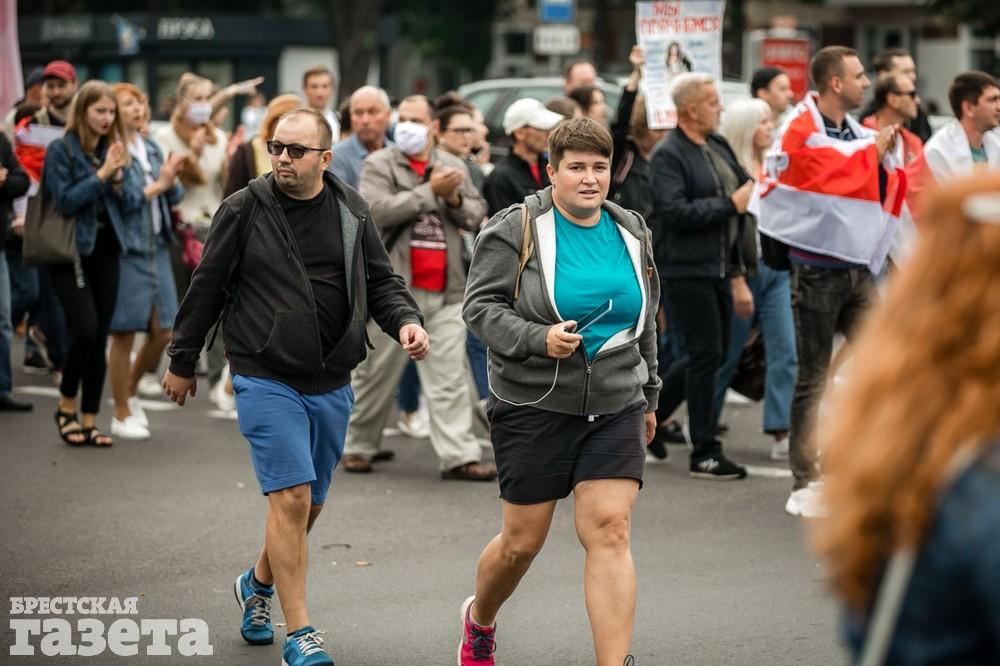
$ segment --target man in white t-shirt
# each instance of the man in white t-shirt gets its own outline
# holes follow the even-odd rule
[[[331,102],[335,99],[336,85],[332,71],[325,66],[317,65],[306,70],[303,75],[303,91],[308,107],[322,114],[332,128],[334,144],[339,140],[340,132],[340,124],[336,112],[330,108]]]
[[[980,171],[1000,169],[1000,138],[997,134],[997,128],[1000,124],[1000,85],[994,77],[982,71],[970,71],[958,75],[951,84],[949,91],[949,101],[956,118],[936,133],[925,145],[925,154],[927,163],[935,179],[939,183],[959,177],[967,176]]]

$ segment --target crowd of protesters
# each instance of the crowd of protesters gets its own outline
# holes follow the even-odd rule
[[[848,474],[868,475],[900,453],[861,451],[860,443],[912,429],[902,411],[898,425],[861,426],[879,392],[904,387],[870,380],[843,402],[857,419],[834,430],[858,455],[830,452],[830,466],[845,471],[828,496],[824,488],[828,388],[878,361],[879,346],[906,342],[884,331],[907,325],[900,301],[946,285],[948,276],[931,272],[919,280],[905,266],[930,259],[924,227],[971,257],[978,250],[932,216],[955,214],[922,201],[941,184],[1000,167],[1000,83],[984,71],[961,72],[948,89],[953,120],[934,133],[918,95],[916,63],[906,51],[890,50],[873,60],[874,82],[855,50],[822,48],[809,65],[814,90],[794,101],[788,74],[770,67],[753,74],[748,99],[725,104],[710,75],[679,73],[670,88],[678,119],[674,129],[650,127],[642,86],[643,50],[635,46],[617,110],[608,108],[595,67],[578,60],[566,66],[564,93],[549,100],[517,99],[502,114],[510,152],[493,163],[482,111],[455,93],[394,99],[375,85],[338,93],[334,72],[318,65],[303,72],[301,91],[263,98],[260,78],[224,86],[191,72],[180,76],[169,121],[154,131],[147,92],[128,82],[79,81],[73,64],[58,59],[27,76],[25,98],[5,115],[0,147],[0,411],[30,411],[33,405],[12,395],[11,342],[15,330],[24,335],[24,372],[51,374],[59,387],[56,433],[66,445],[108,447],[117,439],[150,439],[154,432],[140,400],[158,380],[164,349],[173,360],[162,386],[182,405],[200,367],[218,409],[239,421],[276,521],[304,512],[310,518],[284,538],[302,539],[320,510],[333,467],[370,474],[395,455],[381,444],[395,403],[402,433],[431,441],[443,479],[500,482],[505,528],[482,553],[475,593],[464,605],[460,664],[493,663],[495,616],[544,542],[555,501],[576,491],[579,536],[589,555],[622,575],[613,581],[588,568],[587,595],[626,591],[614,614],[591,613],[598,664],[622,663],[631,632],[635,590],[626,530],[645,462],[668,459],[668,444],[687,444],[692,478],[745,480],[748,469],[724,450],[726,394],[755,352],[767,360],[753,367],[772,461],[788,461],[794,480],[784,510],[811,519],[856,501],[862,485]],[[305,573],[268,559],[270,544],[236,583],[248,643],[271,642],[270,603],[276,569],[282,603],[301,603]],[[306,472],[286,475],[255,422],[269,418],[264,403],[285,399],[301,402],[304,427],[329,428],[331,449],[304,437]],[[856,554],[834,574],[853,612],[871,607],[875,562]],[[74,232],[67,259],[36,258],[30,243],[35,222],[46,215],[68,219]],[[289,616],[289,663],[328,663],[302,607]],[[243,274],[287,260],[307,277],[284,305],[281,285]],[[845,560],[837,540],[867,528],[858,513],[818,540],[831,561]],[[854,339],[896,273],[907,277],[888,299],[881,327]],[[960,222],[990,243],[997,209],[967,211]],[[280,217],[267,236],[274,258],[247,249],[248,237]],[[98,421],[106,375],[110,381],[114,412],[106,429]],[[229,103],[236,95],[247,98],[236,130],[224,130]],[[486,425],[497,462],[487,460],[477,429]],[[956,442],[957,428],[932,460],[945,463]],[[922,650],[915,628],[912,643],[893,646],[901,656]],[[288,345],[313,324],[319,338]],[[876,519],[897,515],[876,501]],[[862,611],[855,638],[864,644],[865,615]],[[271,319],[253,318],[254,298]]]

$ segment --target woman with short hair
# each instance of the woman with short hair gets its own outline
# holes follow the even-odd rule
[[[458,662],[464,666],[494,664],[495,618],[502,604],[510,597],[545,541],[557,501],[574,493],[577,534],[586,552],[584,586],[598,666],[620,666],[628,653],[634,620],[636,581],[630,546],[630,514],[643,479],[646,443],[652,438],[660,383],[656,370],[656,317],[659,284],[653,261],[649,230],[640,216],[607,201],[613,140],[606,129],[590,118],[562,120],[550,133],[548,174],[553,185],[526,198],[523,207],[510,207],[495,217],[478,238],[470,272],[463,315],[469,327],[489,349],[490,431],[498,469],[503,518],[501,532],[486,546],[479,559],[475,593],[462,607],[463,635]],[[557,660],[554,654],[539,661]]]

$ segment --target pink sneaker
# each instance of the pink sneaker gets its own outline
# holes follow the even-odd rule
[[[463,623],[463,633],[458,652],[458,666],[495,666],[494,654],[496,647],[494,639],[496,625],[489,627],[483,627],[473,623],[471,619],[470,610],[475,598],[471,596],[462,604],[461,615]]]

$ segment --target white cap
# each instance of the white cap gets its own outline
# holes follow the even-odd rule
[[[517,129],[527,126],[544,131],[550,130],[558,123],[564,119],[563,115],[547,110],[539,100],[528,98],[524,98],[516,101],[509,106],[504,115],[503,126],[506,134],[510,135]]]

